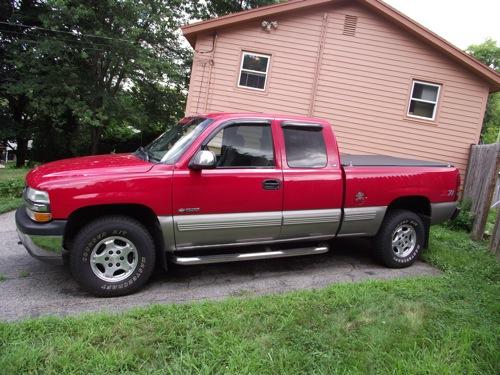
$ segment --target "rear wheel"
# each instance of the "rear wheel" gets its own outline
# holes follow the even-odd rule
[[[394,210],[389,212],[383,222],[380,230],[375,239],[375,247],[379,258],[387,267],[394,268],[402,268],[407,267],[414,263],[425,244],[425,234],[424,225],[421,218],[416,214],[410,211],[402,210]]]
[[[132,293],[140,289],[149,279],[154,268],[155,260],[155,251],[153,239],[145,227],[135,220],[122,216],[110,216],[95,220],[82,229],[75,239],[70,254],[70,266],[73,276],[82,287],[94,295],[107,297],[124,295]]]

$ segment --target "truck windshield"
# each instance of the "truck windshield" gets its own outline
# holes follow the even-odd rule
[[[164,133],[148,145],[149,146],[139,148],[136,152],[137,156],[144,158],[149,161],[156,162],[161,162],[167,164],[174,164],[182,154],[213,120],[197,117],[195,118],[188,118],[178,123],[168,131]]]

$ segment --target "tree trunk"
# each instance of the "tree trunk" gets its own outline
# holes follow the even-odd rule
[[[16,167],[19,168],[25,167],[26,159],[27,159],[28,145],[28,140],[27,140],[23,138],[16,138],[17,147],[16,156]]]
[[[95,127],[93,127],[91,133],[91,149],[90,151],[92,155],[97,155],[99,152],[100,141],[101,133],[101,128]]]

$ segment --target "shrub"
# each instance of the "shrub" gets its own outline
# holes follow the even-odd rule
[[[454,220],[450,220],[445,223],[444,222],[444,226],[452,230],[461,231],[461,230],[471,232],[474,219],[474,215],[471,211],[472,201],[469,199],[464,199],[459,205],[461,210],[458,216]]]
[[[23,190],[24,186],[24,179],[14,178],[16,179],[9,179],[4,181],[0,181],[0,197],[21,197],[22,195]]]

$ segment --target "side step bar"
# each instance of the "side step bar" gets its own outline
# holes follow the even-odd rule
[[[253,260],[277,258],[300,256],[325,253],[329,251],[329,247],[326,245],[321,245],[323,246],[300,248],[287,250],[269,251],[246,253],[225,254],[200,256],[187,257],[173,256],[171,260],[176,264],[185,265],[194,265],[203,264],[220,263]]]

